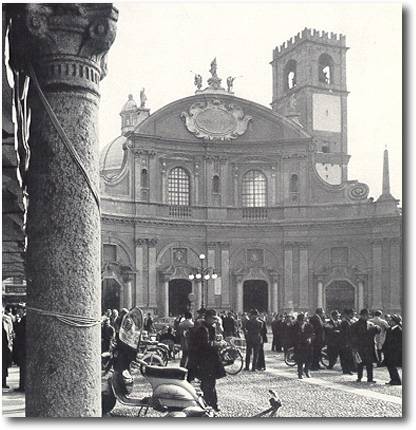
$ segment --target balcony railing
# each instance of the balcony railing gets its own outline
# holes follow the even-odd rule
[[[188,218],[192,216],[192,208],[188,206],[169,206],[169,217],[180,218]]]
[[[386,215],[382,208],[375,203],[335,204],[331,203],[320,205],[295,205],[267,207],[221,207],[191,206],[175,206],[159,203],[135,202],[119,199],[109,199],[103,198],[101,202],[102,210],[104,216],[112,215],[131,218],[163,219],[173,218],[177,219],[208,220],[214,222],[254,222],[263,220],[273,222],[299,220],[316,220],[350,218],[360,218]]]
[[[266,207],[244,207],[246,208],[242,208],[242,215],[243,219],[252,219],[256,220],[261,219],[267,219],[268,217],[268,212]]]

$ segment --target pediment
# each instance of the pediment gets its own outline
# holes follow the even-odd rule
[[[152,114],[135,129],[134,134],[162,139],[196,142],[230,143],[237,142],[276,142],[282,140],[290,140],[303,139],[311,137],[298,124],[262,105],[230,95],[222,94],[199,94],[194,96],[181,99],[169,104]]]

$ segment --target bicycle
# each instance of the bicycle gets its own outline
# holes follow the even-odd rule
[[[294,357],[295,353],[294,351],[294,347],[290,347],[285,351],[284,356],[284,360],[286,364],[290,367],[294,367],[296,364],[295,358]],[[321,351],[321,355],[320,362],[323,367],[328,368],[329,368],[329,359],[326,346],[324,346]]]
[[[223,348],[219,350],[220,357],[226,373],[229,375],[237,375],[242,370],[244,363],[243,356],[239,348],[235,343],[237,338],[227,338],[226,340],[227,344]]]

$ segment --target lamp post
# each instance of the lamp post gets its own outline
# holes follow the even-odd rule
[[[204,263],[206,259],[205,253],[199,255],[200,264],[200,268],[194,268],[192,273],[188,276],[191,281],[198,280],[196,281],[201,282],[201,309],[205,309],[204,296],[205,298],[205,281],[208,281],[210,279],[217,279],[218,275],[215,271],[215,269],[211,267],[204,267]]]

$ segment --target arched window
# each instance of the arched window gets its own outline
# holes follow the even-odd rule
[[[242,183],[242,203],[243,207],[265,207],[267,199],[267,181],[265,176],[262,172],[255,170],[250,170],[243,176]]]
[[[293,193],[297,193],[298,191],[298,175],[294,174],[292,174],[290,180],[290,192]]]
[[[215,193],[220,193],[220,179],[218,175],[214,175],[212,181],[212,192]]]
[[[319,58],[319,82],[326,84],[332,84],[333,82],[333,61],[331,57],[327,54],[322,54]]]
[[[286,90],[290,90],[296,86],[296,77],[297,79],[296,72],[297,64],[295,60],[289,60],[285,67],[284,76],[284,86]]]
[[[186,206],[190,206],[190,180],[189,175],[186,170],[180,167],[176,167],[170,171],[168,181],[168,203],[171,205]]]
[[[148,173],[147,169],[142,169],[141,172],[141,187],[143,188],[147,188],[149,187],[148,178]]]

